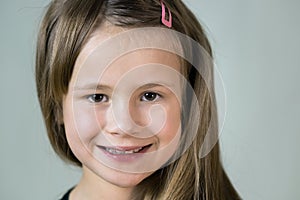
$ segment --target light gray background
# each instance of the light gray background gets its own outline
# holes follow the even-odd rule
[[[299,157],[300,149],[300,80],[300,38],[300,1],[294,0],[251,0],[246,1],[232,0],[223,1],[211,0],[186,0],[186,2],[204,24],[212,43],[216,58],[216,62],[224,80],[227,98],[227,115],[224,128],[221,137],[221,148],[225,167],[233,182],[243,199],[250,200],[265,200],[300,199],[300,161]],[[36,96],[34,78],[34,49],[38,26],[44,7],[48,1],[28,0],[0,0],[0,92],[0,200],[14,200],[18,199],[29,200],[47,199],[54,200],[77,182],[80,176],[80,170],[66,165],[53,153],[47,138]]]

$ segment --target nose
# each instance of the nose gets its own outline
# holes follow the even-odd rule
[[[111,105],[107,109],[105,115],[105,121],[102,127],[106,134],[107,133],[117,135],[129,135],[133,136],[137,138],[148,138],[153,136],[159,133],[161,129],[165,126],[165,122],[167,117],[164,109],[160,106],[153,106],[151,110],[144,109],[138,106],[133,102],[129,100],[127,101],[123,98],[119,98],[112,101]],[[150,120],[146,118],[150,118]]]
[[[105,119],[106,117],[106,122],[104,128],[104,129],[107,133],[114,134],[122,135],[126,134],[130,135],[134,135],[141,131],[141,126],[138,125],[136,120],[133,119],[130,111],[129,104],[129,103],[123,100],[116,100],[107,108]]]

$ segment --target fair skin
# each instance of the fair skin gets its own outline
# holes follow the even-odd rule
[[[83,175],[80,181],[70,195],[70,200],[89,200],[110,199],[121,200],[129,199],[134,187],[166,163],[176,150],[180,139],[180,113],[181,109],[180,102],[181,91],[180,66],[178,58],[173,54],[153,49],[136,50],[120,56],[108,65],[102,65],[101,56],[93,56],[99,45],[116,34],[122,32],[122,29],[112,26],[108,29],[103,27],[94,33],[80,53],[76,62],[71,80],[69,84],[69,89],[63,101],[64,122],[67,139],[72,151],[82,164]]]

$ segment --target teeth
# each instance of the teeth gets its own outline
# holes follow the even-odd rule
[[[139,152],[143,147],[141,147],[139,148],[127,151],[119,150],[111,148],[105,148],[105,150],[112,154],[131,154]]]

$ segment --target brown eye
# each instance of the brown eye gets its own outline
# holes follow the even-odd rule
[[[146,94],[145,92],[141,98],[141,101],[156,101],[160,96],[160,95],[154,92],[146,92]]]
[[[107,102],[108,100],[108,99],[107,95],[101,94],[93,94],[88,96],[88,100],[93,103]]]

